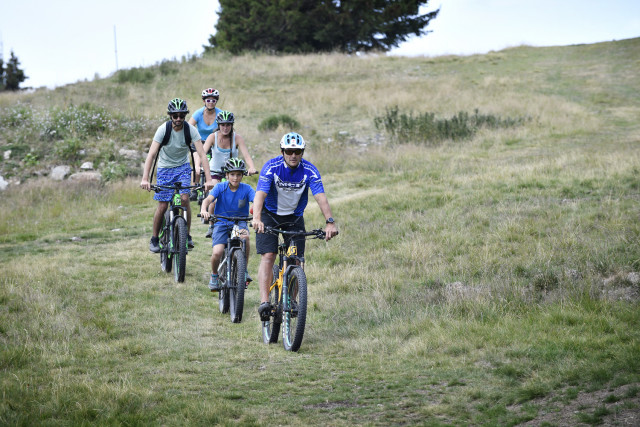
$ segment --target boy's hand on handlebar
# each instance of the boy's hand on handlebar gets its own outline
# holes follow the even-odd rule
[[[204,185],[205,191],[207,191],[211,190],[214,186],[215,185],[212,179],[207,181],[206,181]]]
[[[247,172],[247,175],[251,176],[252,175],[256,174],[259,172],[254,168],[249,168]]]
[[[143,179],[140,184],[140,187],[145,190],[150,191],[151,191],[151,186],[148,180],[145,180]]]
[[[327,241],[334,237],[338,234],[338,230],[336,225],[334,223],[330,223],[326,225],[325,232],[325,240]]]
[[[204,210],[202,210],[200,214],[201,217],[206,221],[208,221],[210,217],[210,213],[208,211]]]

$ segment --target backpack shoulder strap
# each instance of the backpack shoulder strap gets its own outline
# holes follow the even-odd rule
[[[192,139],[190,129],[190,125],[188,122],[184,122],[183,127],[184,133],[185,143],[189,150],[191,157],[191,158],[193,181],[195,183],[197,182],[196,177],[196,167],[193,152],[194,151],[191,147]]]
[[[161,143],[161,147],[165,145],[169,142],[171,136],[172,126],[172,121],[168,120],[165,125],[165,133],[163,139]]]

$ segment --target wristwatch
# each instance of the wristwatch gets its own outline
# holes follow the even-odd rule
[[[326,220],[326,224],[331,224],[335,223],[335,220],[331,217]]]

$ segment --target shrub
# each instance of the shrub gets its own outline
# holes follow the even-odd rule
[[[82,144],[81,140],[77,138],[71,137],[61,141],[57,141],[54,146],[54,153],[60,158],[64,160],[71,161],[75,161],[79,160],[81,156],[80,152],[82,148]]]
[[[294,129],[300,126],[299,122],[295,119],[285,114],[279,115],[273,115],[266,118],[259,124],[258,129],[260,131],[275,130],[281,125],[288,129]]]
[[[512,127],[523,123],[526,119],[520,118],[509,118],[503,119],[493,115],[481,115],[476,108],[472,116],[465,112],[459,112],[450,118],[438,119],[434,113],[419,113],[414,116],[412,112],[408,113],[399,113],[399,107],[387,108],[385,116],[373,118],[376,129],[385,131],[394,143],[404,143],[409,142],[431,144],[435,144],[443,140],[460,140],[472,137],[480,127],[491,128],[499,128]]]
[[[145,68],[134,68],[129,69],[119,70],[116,75],[117,83],[148,83],[154,80],[155,74],[151,69]]]

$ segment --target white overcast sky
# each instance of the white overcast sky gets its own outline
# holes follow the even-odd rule
[[[5,63],[13,50],[28,78],[22,87],[58,86],[86,79],[91,80],[97,75],[104,78],[118,69],[152,65],[164,59],[179,59],[184,55],[201,54],[217,20],[218,1],[208,0],[100,0],[6,0],[0,8],[0,40]],[[640,37],[640,0],[431,0],[424,12],[440,8],[440,14],[427,28],[433,32],[420,38],[408,40],[390,54],[435,56],[450,54],[464,55],[487,52],[524,44],[534,46],[554,46],[617,40]]]

